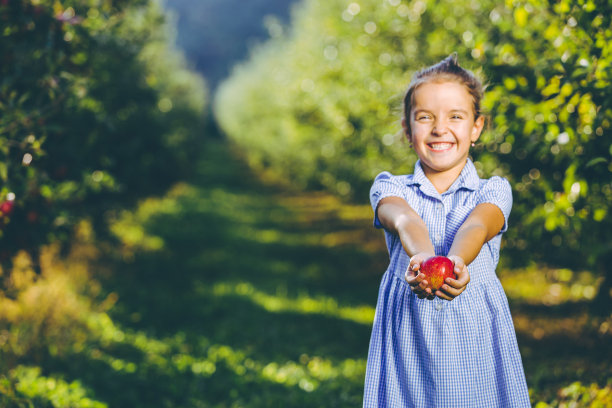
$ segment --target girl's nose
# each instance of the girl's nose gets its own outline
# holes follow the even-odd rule
[[[441,123],[435,123],[434,126],[432,130],[432,134],[437,135],[442,135],[446,133],[448,129],[446,125]]]

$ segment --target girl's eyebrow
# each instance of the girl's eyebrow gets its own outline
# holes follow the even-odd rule
[[[451,108],[450,113],[459,113],[468,114],[469,112],[463,109],[452,109]],[[414,110],[414,114],[417,114],[422,112],[431,113],[431,111],[427,109],[421,108],[420,109],[416,109]]]

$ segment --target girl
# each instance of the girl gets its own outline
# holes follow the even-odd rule
[[[370,344],[365,381],[364,407],[487,407],[530,407],[529,396],[508,303],[495,271],[498,262],[501,236],[506,229],[512,202],[511,186],[504,178],[480,179],[472,162],[468,157],[470,147],[479,137],[484,125],[480,109],[482,85],[472,73],[460,67],[455,54],[415,74],[405,97],[402,125],[411,144],[419,157],[412,175],[394,176],[387,172],[378,174],[371,189],[371,202],[375,213],[374,226],[384,229],[391,262],[382,279]],[[445,255],[454,262],[457,279],[447,278],[444,285],[434,293],[427,287],[427,281],[419,271],[422,262],[433,255]]]

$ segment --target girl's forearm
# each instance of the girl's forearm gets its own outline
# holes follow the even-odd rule
[[[406,201],[398,197],[387,197],[380,202],[378,209],[378,217],[382,225],[389,231],[398,235],[407,254],[412,257],[414,255],[420,253],[429,253],[434,254],[435,250],[431,242],[427,228],[424,222],[418,214],[410,207]]]
[[[482,226],[477,224],[460,228],[460,229],[455,236],[453,243],[448,253],[448,256],[458,256],[462,258],[466,265],[470,264],[478,255],[487,238],[487,230]]]
[[[504,224],[504,217],[499,207],[489,203],[485,203],[477,205],[470,215],[460,228],[456,234],[451,247],[447,256],[455,255],[461,257],[464,261],[466,265],[470,264],[479,254],[483,245],[499,233]]]
[[[414,216],[409,217],[402,223],[398,233],[405,251],[411,257],[419,253],[427,253],[433,255],[435,254],[435,250],[429,236],[429,233],[423,221],[417,214],[415,218]]]

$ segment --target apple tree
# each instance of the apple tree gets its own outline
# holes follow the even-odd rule
[[[512,224],[507,241],[512,261],[536,261],[577,270],[588,269],[597,271],[604,279],[600,289],[600,299],[609,304],[612,280],[612,227],[610,212],[612,197],[612,144],[610,140],[612,119],[612,99],[609,92],[612,75],[612,6],[606,1],[556,2],[528,1],[511,7],[497,8],[492,11],[492,26],[480,46],[483,51],[480,55],[492,85],[488,106],[491,116],[493,130],[487,134],[481,148],[483,156],[496,156],[495,162],[500,164],[511,179],[514,189],[515,202]]]
[[[89,218],[96,227],[103,227],[105,212],[119,205],[128,205],[142,195],[159,191],[188,170],[194,158],[195,147],[202,137],[206,96],[202,80],[186,69],[180,55],[170,47],[163,15],[157,6],[147,1],[22,0],[0,2],[0,141],[0,204],[0,252],[0,259],[7,261],[17,251],[23,249],[35,253],[41,244],[53,241],[68,242],[75,223],[84,217]]]

